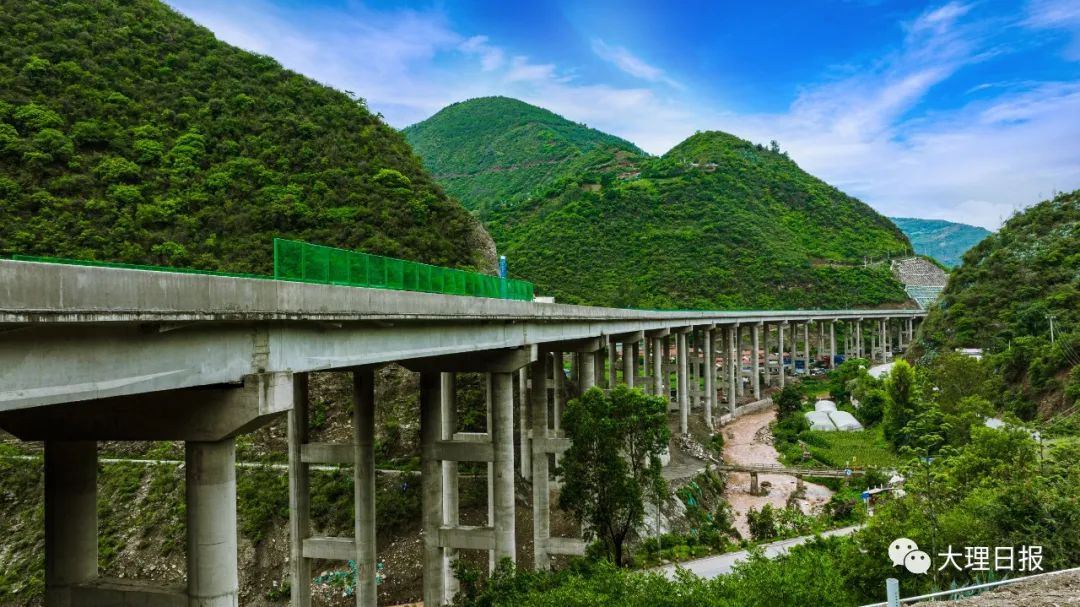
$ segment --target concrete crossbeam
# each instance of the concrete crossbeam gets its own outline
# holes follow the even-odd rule
[[[307,558],[345,561],[356,559],[356,543],[354,538],[325,536],[316,536],[303,539],[303,556]]]

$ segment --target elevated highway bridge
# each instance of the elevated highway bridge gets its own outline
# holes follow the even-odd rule
[[[424,604],[445,604],[457,587],[448,566],[459,549],[487,550],[492,560],[515,557],[515,473],[533,481],[534,558],[538,567],[549,567],[550,555],[583,552],[581,539],[551,537],[549,524],[550,456],[569,446],[559,424],[565,381],[577,389],[624,383],[669,396],[685,433],[690,412],[700,410],[710,428],[721,411],[734,410],[738,397],[793,374],[798,347],[808,365],[814,340],[818,354],[879,356],[911,339],[920,310],[662,311],[628,310],[234,277],[0,260],[0,426],[21,439],[45,442],[46,605],[126,605],[229,606],[238,604],[235,437],[280,416],[288,416],[292,606],[310,606],[312,559],[356,560],[359,573],[357,605],[375,605],[374,368],[394,362],[420,374]],[[177,440],[186,442],[187,582],[182,588],[100,577],[97,570],[97,442],[105,440]],[[355,481],[356,519],[354,537],[322,537],[312,534],[309,521],[309,475],[312,465],[351,464]],[[308,439],[308,374],[317,370],[350,373],[354,384],[354,429],[352,440],[338,444],[314,443]],[[461,526],[457,506],[457,464],[460,460],[488,463],[489,517],[484,526]],[[455,372],[481,372],[487,375],[488,428],[484,433],[459,433],[455,418]],[[763,371],[770,343],[794,354],[776,378]],[[740,360],[748,348],[751,362],[748,378]],[[843,343],[837,343],[836,327],[842,326]],[[561,372],[569,356],[570,377]]]

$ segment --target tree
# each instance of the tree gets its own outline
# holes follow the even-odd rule
[[[750,509],[747,513],[747,522],[751,536],[756,540],[761,540],[770,539],[777,536],[778,532],[775,510],[771,504],[765,504],[758,510]]]
[[[782,419],[800,412],[802,404],[802,395],[799,389],[793,385],[788,385],[779,392],[773,395],[772,399],[778,410],[778,416]]]
[[[886,392],[888,396],[884,413],[884,437],[898,447],[908,443],[904,429],[914,418],[916,414],[916,395],[915,374],[913,369],[904,359],[895,362],[886,382]]]
[[[564,483],[558,505],[585,527],[587,538],[598,537],[617,566],[623,566],[623,545],[643,519],[646,490],[653,495],[666,494],[666,486],[661,475],[660,455],[667,446],[670,436],[666,421],[666,403],[663,398],[649,396],[621,384],[607,394],[595,387],[568,403],[564,415],[564,429],[572,442],[562,459],[558,472]]]

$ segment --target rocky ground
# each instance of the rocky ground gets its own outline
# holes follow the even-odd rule
[[[1080,571],[1057,575],[1044,576],[998,588],[977,596],[950,602],[936,602],[917,603],[924,607],[1056,607],[1068,605],[1080,605]]]

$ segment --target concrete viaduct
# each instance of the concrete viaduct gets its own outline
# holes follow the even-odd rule
[[[911,340],[921,310],[747,311],[649,311],[614,309],[204,275],[0,260],[0,426],[23,440],[45,441],[46,606],[136,605],[217,607],[238,605],[235,437],[284,414],[288,419],[292,606],[309,606],[312,559],[355,559],[358,569],[357,605],[376,605],[375,569],[374,368],[394,362],[420,374],[424,604],[444,604],[457,589],[448,567],[458,550],[488,550],[491,561],[515,557],[515,451],[522,476],[532,481],[536,566],[549,567],[551,554],[582,554],[581,539],[549,537],[550,460],[569,445],[559,426],[564,381],[583,389],[623,382],[670,398],[685,433],[691,411],[700,409],[709,427],[744,394],[758,398],[767,383],[782,385],[800,358],[808,370],[813,338],[820,356],[841,353],[884,360],[887,350]],[[105,578],[97,574],[97,440],[178,440],[186,443],[187,587]],[[309,527],[309,466],[340,463],[354,467],[356,519],[354,537],[314,537]],[[309,442],[307,376],[312,371],[347,371],[355,384],[353,440],[339,445]],[[457,462],[488,462],[488,520],[485,526],[462,526],[458,521]],[[455,372],[486,373],[488,413],[487,433],[462,433],[455,426]],[[836,328],[842,325],[845,339],[838,351]],[[769,351],[777,351],[776,371],[771,373]]]

